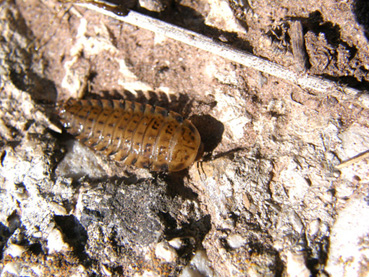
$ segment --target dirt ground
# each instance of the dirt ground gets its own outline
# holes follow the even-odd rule
[[[0,269],[4,275],[65,276],[66,272],[80,276],[363,276],[368,275],[368,229],[362,219],[368,215],[369,85],[369,4],[363,0],[273,1],[247,0],[156,1],[124,2],[126,7],[201,34],[228,45],[283,66],[291,71],[337,82],[337,86],[357,89],[355,95],[334,91],[319,92],[302,88],[289,82],[224,59],[218,56],[70,3],[51,0],[1,1],[1,65],[1,94],[0,150],[1,156],[0,205]],[[156,173],[120,165],[88,149],[63,132],[55,112],[55,105],[70,98],[126,99],[159,106],[179,113],[191,120],[200,132],[205,152],[202,160],[181,173]],[[343,244],[352,246],[343,254]]]

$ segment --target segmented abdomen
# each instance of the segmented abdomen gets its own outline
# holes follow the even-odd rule
[[[201,144],[201,139],[197,130],[190,121],[184,119],[178,114],[161,108],[129,101],[107,100],[75,100],[71,99],[59,109],[59,116],[65,128],[80,141],[91,148],[126,164],[144,168],[149,168],[154,171],[179,171],[188,167],[196,160]]]

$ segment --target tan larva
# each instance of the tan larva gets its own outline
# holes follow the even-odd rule
[[[182,118],[179,114],[161,108],[129,101],[105,100],[76,100],[70,99],[65,104],[60,106],[58,111],[60,119],[67,131],[87,146],[127,165],[132,165],[142,168],[148,168],[154,171],[165,171],[174,172],[182,170],[190,166],[202,153],[202,148],[201,138],[198,131],[191,122]]]

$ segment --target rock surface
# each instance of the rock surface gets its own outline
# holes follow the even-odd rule
[[[0,268],[1,276],[342,276],[364,276],[368,275],[369,158],[369,104],[367,91],[355,96],[328,91],[323,94],[303,90],[286,82],[230,62],[219,57],[71,4],[50,0],[0,1],[0,4]],[[226,1],[218,0],[186,1],[156,1],[164,5],[154,10],[161,19],[204,34],[244,51],[248,51],[299,72],[323,76],[360,89],[367,89],[369,80],[368,9],[363,1]],[[158,105],[183,114],[196,125],[204,142],[205,154],[202,160],[183,172],[168,174],[121,166],[90,150],[63,132],[55,114],[55,103],[71,98],[89,98],[127,99]],[[149,13],[142,4],[139,11]]]

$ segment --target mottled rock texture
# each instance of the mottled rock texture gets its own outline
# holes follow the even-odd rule
[[[327,276],[346,276],[363,276],[368,274],[368,197],[369,101],[367,89],[369,80],[368,7],[364,1],[229,1],[215,0],[193,1],[155,1],[161,7],[153,9],[159,18],[224,42],[239,50],[248,51],[303,74],[317,75],[364,91],[359,96],[340,93],[306,91],[291,84],[205,52],[71,4],[50,0],[0,1],[0,271],[3,276],[178,276]],[[197,126],[206,150],[202,160],[183,172],[168,174],[122,166],[86,148],[64,132],[55,114],[55,103],[71,98],[125,99],[158,105],[182,114]],[[145,1],[133,7],[145,14]]]

